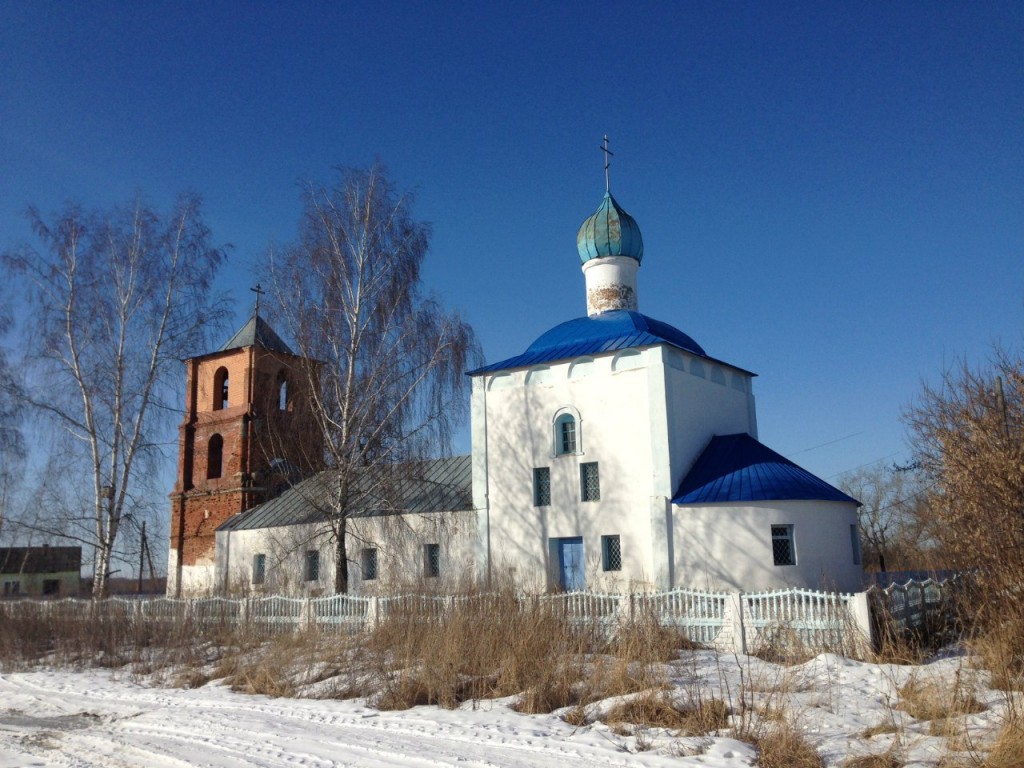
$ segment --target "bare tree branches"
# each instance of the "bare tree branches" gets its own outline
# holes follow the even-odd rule
[[[388,470],[398,462],[439,454],[449,449],[453,429],[465,417],[467,384],[463,373],[479,353],[470,325],[422,292],[421,268],[428,249],[429,225],[411,219],[411,196],[397,192],[380,165],[365,169],[344,169],[334,187],[309,186],[306,190],[298,243],[268,256],[282,325],[296,342],[298,355],[322,361],[317,380],[310,382],[312,406],[324,438],[325,454],[317,464],[332,469],[334,480],[329,516],[336,545],[336,592],[347,592],[346,522],[352,508],[372,497],[375,506],[387,505]]]
[[[930,509],[930,487],[918,473],[879,462],[845,474],[838,481],[839,487],[862,503],[858,513],[865,563],[876,566],[879,571],[894,570],[911,570],[932,567],[928,556],[934,548]]]
[[[944,373],[937,387],[927,386],[917,402],[903,416],[912,432],[917,460],[936,488],[935,502],[941,525],[937,533],[956,567],[968,568],[1009,594],[1020,595],[1020,579],[1024,569],[1024,381],[1024,360],[997,349],[989,366],[976,370],[964,363]]]
[[[132,487],[154,453],[147,432],[161,416],[160,406],[168,373],[177,373],[177,361],[188,356],[202,343],[207,325],[222,313],[210,306],[210,285],[225,253],[210,244],[210,232],[201,219],[199,198],[183,194],[166,217],[137,200],[132,206],[107,212],[86,212],[73,204],[49,223],[34,209],[29,214],[43,250],[23,249],[3,255],[4,266],[19,278],[32,300],[32,333],[24,345],[30,371],[23,401],[63,430],[88,469],[91,531],[96,550],[94,595],[104,595],[119,527],[132,508]]]

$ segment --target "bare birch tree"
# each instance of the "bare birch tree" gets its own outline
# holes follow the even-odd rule
[[[4,533],[10,509],[16,477],[21,470],[20,465],[24,455],[24,443],[20,427],[19,388],[5,349],[0,343],[0,536]],[[3,341],[12,324],[9,304],[0,302],[0,342]]]
[[[389,512],[392,471],[397,464],[449,451],[453,429],[466,417],[468,384],[464,372],[478,357],[478,346],[470,325],[423,292],[421,269],[428,250],[430,226],[411,218],[412,196],[396,191],[383,168],[378,164],[368,169],[342,169],[334,187],[310,185],[304,190],[304,208],[296,244],[268,254],[282,328],[295,340],[297,354],[320,361],[322,366],[307,368],[317,378],[309,383],[312,407],[323,438],[324,454],[319,463],[330,471],[331,485],[324,511],[329,522],[335,550],[335,592],[348,592],[347,524],[355,509],[369,505],[382,512]]]
[[[24,338],[26,376],[22,401],[63,430],[83,467],[84,483],[75,483],[86,499],[70,513],[69,525],[88,528],[77,536],[95,548],[93,595],[104,596],[122,521],[141,503],[135,495],[139,481],[159,455],[153,431],[173,410],[163,399],[175,391],[166,387],[168,373],[178,379],[180,360],[200,349],[206,327],[223,313],[210,302],[211,283],[225,253],[212,245],[210,232],[201,218],[199,198],[183,194],[166,217],[139,201],[127,207],[110,211],[87,212],[72,204],[48,223],[34,208],[28,212],[42,249],[25,247],[3,254],[4,269],[20,281],[31,303],[31,333]]]

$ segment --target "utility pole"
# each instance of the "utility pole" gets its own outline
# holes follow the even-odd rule
[[[146,522],[143,520],[141,529],[140,546],[137,593],[141,596],[143,589],[143,572],[145,560],[144,560],[147,548],[146,529]]]

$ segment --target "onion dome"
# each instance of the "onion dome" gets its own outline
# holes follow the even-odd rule
[[[595,213],[585,220],[578,231],[577,240],[577,247],[581,262],[585,263],[593,259],[618,256],[634,258],[639,264],[643,254],[643,243],[639,227],[635,220],[619,206],[609,191],[607,192]]]

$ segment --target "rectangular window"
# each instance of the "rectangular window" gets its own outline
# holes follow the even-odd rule
[[[551,497],[550,468],[546,467],[542,467],[533,469],[534,491],[534,505],[539,507],[551,505]]]
[[[43,581],[43,595],[53,596],[54,595],[58,595],[60,590],[60,581],[55,579],[47,579]]]
[[[850,524],[850,530],[853,560],[853,565],[862,565],[862,560],[859,533],[859,526],[856,524]]]
[[[362,575],[363,580],[368,581],[377,579],[378,575],[378,554],[376,548],[364,548],[361,555]]]
[[[795,565],[795,549],[793,537],[793,525],[771,525],[771,530],[773,557],[774,559],[774,565],[779,566]]]
[[[305,581],[318,581],[320,577],[320,554],[318,550],[307,550],[305,553],[305,570],[304,577]]]
[[[562,421],[560,425],[560,454],[566,454],[576,453],[576,436],[575,421],[570,417]]]
[[[266,555],[261,553],[259,554],[255,554],[253,558],[252,575],[252,583],[255,585],[260,585],[265,582],[266,562]]]
[[[601,537],[602,549],[602,562],[604,571],[620,571],[622,567],[620,535],[606,535]]]
[[[440,548],[439,544],[426,544],[424,547],[424,564],[425,568],[424,572],[426,577],[440,577]]]
[[[600,488],[598,462],[589,462],[580,465],[581,485],[581,501],[596,501],[600,499]]]

